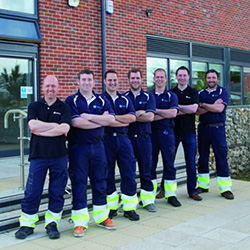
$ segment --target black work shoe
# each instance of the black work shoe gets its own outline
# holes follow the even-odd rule
[[[210,190],[208,189],[206,189],[199,187],[196,189],[198,194],[205,193],[206,193]]]
[[[181,206],[181,203],[177,200],[176,196],[170,196],[172,197],[168,197],[168,203],[175,207],[177,207]]]
[[[116,216],[117,216],[117,210],[110,210],[109,215],[110,220],[111,219]]]
[[[231,191],[228,191],[221,193],[222,196],[227,199],[231,199],[230,200],[234,199],[234,196],[232,192]]]
[[[57,228],[57,224],[54,222],[49,223],[46,227],[46,232],[48,235],[50,239],[56,239],[60,238],[60,234]]]
[[[24,239],[29,235],[33,234],[34,230],[35,229],[31,227],[21,226],[17,232],[15,233],[15,237],[19,239]]]
[[[124,211],[124,217],[125,217],[132,221],[138,221],[139,219],[139,215],[133,210],[129,211]]]

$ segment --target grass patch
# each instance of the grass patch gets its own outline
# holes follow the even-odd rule
[[[234,179],[245,181],[250,181],[250,170],[247,171],[243,174],[239,175],[241,176],[237,176],[235,177],[234,175]]]

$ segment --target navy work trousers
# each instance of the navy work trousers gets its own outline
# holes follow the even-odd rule
[[[163,178],[161,184],[161,189],[164,190],[164,180],[175,180],[176,178],[176,170],[174,166],[175,152],[175,137],[173,131],[174,130],[170,128],[168,129],[155,129],[153,130],[151,135],[152,141],[152,160],[153,162],[151,172],[151,179],[157,179],[156,168],[157,168],[158,158],[159,152],[161,151],[162,158],[163,162]]]
[[[136,137],[130,136],[130,140],[131,140],[135,156],[138,162],[139,171],[140,175],[141,189],[145,190],[146,191],[153,191],[153,184],[151,180],[151,176],[152,158],[152,147],[151,140],[150,136],[142,136]]]
[[[197,148],[196,143],[196,135],[197,134],[193,133],[192,134],[188,134],[180,136],[175,135],[175,146],[176,152],[181,141],[183,146],[186,166],[187,180],[187,190],[189,195],[192,195],[193,193],[197,193],[196,188],[197,182],[196,163],[196,158],[195,160]]]
[[[216,126],[214,127],[209,127],[205,125],[201,124],[199,124],[198,129],[198,148],[200,157],[199,158],[198,172],[202,174],[203,173],[209,173],[209,164],[208,166],[210,150],[210,145],[212,145],[213,150],[216,162],[217,176],[224,177],[228,177],[229,175],[229,169],[227,161],[227,154],[228,150],[226,140],[225,127]]]
[[[89,177],[92,189],[93,205],[104,205],[107,203],[106,198],[106,191],[107,165],[105,151],[104,147],[103,142],[99,142],[95,144],[69,144],[69,173],[71,181],[73,199],[72,197],[73,210],[79,210],[87,207],[87,182]]]
[[[121,181],[121,192],[126,195],[131,196],[136,195],[136,185],[135,176],[136,164],[132,146],[128,136],[124,135],[120,135],[118,136],[105,136],[104,142],[107,160],[108,166],[107,190],[107,194],[110,195],[116,191],[115,180],[115,166],[116,160],[120,171]]]
[[[47,172],[49,169],[49,200],[48,209],[54,213],[58,213],[62,211],[64,203],[64,199],[63,197],[68,177],[68,171],[67,167],[68,163],[68,156],[56,158],[46,158],[31,159],[28,178],[25,192],[25,196],[21,203],[22,208],[22,212],[29,214],[36,214],[38,211],[41,197]]]

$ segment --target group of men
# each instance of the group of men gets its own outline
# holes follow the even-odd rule
[[[50,239],[59,239],[58,223],[62,215],[64,201],[63,197],[69,172],[72,191],[72,207],[71,218],[74,224],[74,236],[79,237],[83,236],[88,227],[89,218],[87,199],[87,184],[89,178],[92,189],[93,211],[92,217],[97,225],[109,230],[117,229],[112,220],[118,213],[119,205],[125,217],[133,221],[141,219],[136,212],[138,202],[136,177],[136,159],[138,163],[140,179],[140,203],[148,212],[156,212],[155,198],[166,198],[169,204],[175,207],[182,206],[176,196],[177,185],[174,161],[179,144],[183,143],[187,174],[187,189],[189,197],[197,201],[203,200],[199,194],[209,190],[209,152],[211,144],[215,155],[217,171],[217,180],[221,195],[228,199],[234,199],[231,189],[231,180],[227,163],[227,149],[225,131],[225,112],[229,99],[227,90],[218,85],[219,75],[214,69],[206,72],[207,88],[199,92],[188,85],[190,74],[189,69],[183,66],[176,70],[177,86],[169,91],[166,87],[167,78],[166,70],[159,68],[154,71],[154,80],[155,88],[151,93],[142,89],[142,72],[138,69],[131,69],[128,73],[129,91],[122,94],[118,92],[119,84],[117,72],[113,70],[106,71],[104,81],[106,88],[105,92],[100,95],[95,94],[93,90],[95,82],[94,73],[90,70],[83,70],[79,72],[77,80],[79,87],[77,93],[68,97],[64,103],[57,98],[59,88],[58,79],[54,76],[50,75],[45,78],[43,83],[44,99],[30,104],[28,110],[28,123],[32,134],[30,148],[30,168],[24,198],[22,202],[22,213],[20,219],[20,228],[15,234],[16,238],[24,239],[33,232],[38,218],[37,214],[45,180],[48,169],[50,174],[49,185],[49,201],[48,210],[45,215],[45,229]],[[198,129],[198,147],[200,156],[198,166],[198,187],[197,189],[195,113],[200,115],[200,123]],[[159,192],[157,195],[157,167],[159,151],[161,152],[163,163],[163,174]],[[119,196],[116,188],[115,175],[116,162],[119,168],[121,180]],[[68,153],[66,146],[66,140],[68,140]],[[66,165],[69,160],[69,171]]]

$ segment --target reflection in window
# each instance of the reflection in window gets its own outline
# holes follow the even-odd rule
[[[19,147],[19,141],[16,139],[19,135],[19,128],[17,120],[13,121],[10,116],[6,122],[8,123],[8,129],[4,129],[4,117],[7,111],[14,109],[20,109],[26,111],[28,105],[31,101],[31,95],[28,95],[27,98],[22,98],[20,92],[21,86],[31,86],[32,82],[31,81],[32,77],[31,70],[31,61],[27,59],[16,58],[12,58],[0,57],[0,132],[1,136],[0,141],[0,154],[6,151],[11,150],[17,150]],[[28,129],[25,129],[25,135],[26,137],[28,133]],[[25,147],[27,147],[27,141],[25,141]],[[28,126],[25,124],[25,128]]]
[[[17,20],[6,18],[0,18],[0,26],[1,28],[0,33],[0,37],[8,38],[12,38],[25,40],[34,41],[41,41],[41,38],[39,30],[34,21],[25,21]]]
[[[172,88],[176,86],[177,85],[177,81],[175,75],[176,70],[180,67],[183,66],[187,67],[188,68],[189,68],[188,63],[188,61],[180,60],[178,60],[170,59],[170,88]]]
[[[207,70],[207,66],[206,63],[196,62],[192,62],[192,87],[193,87],[199,91],[200,90],[204,89],[206,87],[205,74]]]
[[[35,14],[35,0],[0,0],[0,9],[2,9],[10,11],[21,12],[31,14]]]
[[[244,67],[243,71],[244,69],[244,104],[245,104],[249,105],[250,103],[250,68],[248,67]]]
[[[241,105],[241,67],[237,66],[230,66],[230,87],[229,91],[230,95],[230,105]]]
[[[148,91],[150,91],[154,88],[154,84],[153,80],[154,74],[153,76],[154,71],[158,68],[162,68],[166,70],[167,73],[167,60],[165,59],[157,58],[147,57],[147,87]]]

